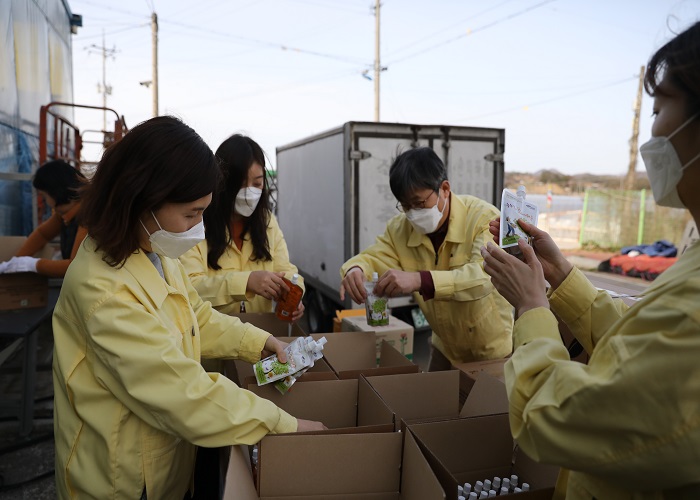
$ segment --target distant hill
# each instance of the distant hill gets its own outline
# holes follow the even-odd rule
[[[546,194],[549,188],[554,194],[581,194],[588,188],[607,189],[620,189],[624,182],[624,175],[606,175],[584,174],[570,175],[564,174],[554,169],[544,169],[533,173],[512,172],[506,171],[504,184],[506,188],[515,190],[521,184],[526,186],[528,193],[537,194]],[[638,171],[635,183],[635,190],[650,189],[650,185],[645,171]]]

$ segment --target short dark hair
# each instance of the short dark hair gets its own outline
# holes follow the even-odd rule
[[[85,177],[75,168],[63,160],[53,160],[45,163],[37,170],[33,178],[32,183],[33,187],[38,190],[44,191],[54,199],[56,205],[63,205],[79,198],[79,189],[85,182]]]
[[[442,183],[448,179],[446,167],[442,161],[430,147],[421,147],[406,151],[398,156],[394,161],[389,170],[389,179],[391,191],[399,202],[409,202],[408,198],[416,189],[431,189],[437,191]]]
[[[253,260],[272,260],[267,235],[267,229],[271,215],[265,155],[261,147],[251,138],[238,134],[234,134],[223,142],[216,151],[216,157],[222,170],[224,181],[219,192],[215,194],[211,205],[204,214],[208,252],[208,266],[216,270],[220,269],[218,260],[232,242],[232,236],[228,230],[233,214],[236,195],[247,181],[249,168],[255,163],[260,164],[263,169],[264,183],[261,197],[253,213],[245,219],[242,236],[249,235],[253,246]]]
[[[115,267],[123,264],[139,247],[139,232],[144,231],[138,218],[145,212],[156,210],[166,203],[185,203],[194,201],[216,191],[220,176],[220,172],[211,149],[194,130],[175,117],[159,116],[141,123],[126,134],[123,139],[109,147],[104,153],[93,178],[82,194],[81,221],[98,246],[106,255],[105,261]]]
[[[687,97],[689,106],[688,114],[692,115],[700,112],[700,22],[697,22],[661,47],[649,60],[645,76],[645,88],[648,94],[653,97],[657,92],[662,79],[667,78],[673,86],[679,90]]]

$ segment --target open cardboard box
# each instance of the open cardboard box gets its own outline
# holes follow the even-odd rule
[[[312,334],[311,336],[315,339],[325,336],[328,341],[324,347],[324,358],[333,369],[340,379],[348,379],[357,378],[361,375],[369,376],[386,375],[404,373],[416,373],[420,371],[419,367],[410,361],[392,346],[386,342],[381,343],[379,362],[377,364],[376,353],[376,335],[372,332],[340,332],[327,334]]]
[[[445,500],[445,492],[411,433],[381,433],[376,434],[332,434],[318,435],[308,434],[272,436],[265,438],[261,444],[260,465],[260,496],[253,482],[249,455],[246,446],[232,447],[228,465],[223,500],[305,500]],[[289,460],[290,450],[294,450],[294,459]]]
[[[233,316],[238,317],[242,322],[249,323],[257,327],[266,331],[276,337],[293,337],[306,336],[306,332],[303,331],[298,324],[279,320],[273,312],[267,313],[248,313],[234,314]]]
[[[348,315],[343,318],[341,324],[341,331],[374,332],[376,336],[376,353],[378,361],[380,357],[381,342],[386,341],[398,351],[409,359],[413,358],[413,346],[414,330],[413,326],[389,314],[389,324],[384,326],[372,326],[367,323],[366,314],[361,315]]]
[[[462,363],[453,365],[455,369],[459,370],[460,376],[460,403],[463,404],[472,388],[478,376],[484,372],[504,382],[504,366],[508,359],[509,358],[501,359],[479,361],[466,363]]]
[[[510,431],[508,414],[498,414],[408,425],[408,431],[413,434],[420,448],[442,486],[448,500],[457,500],[457,486],[468,482],[472,484],[479,480],[490,479],[495,476],[509,477],[513,474],[519,475],[520,481],[529,483],[531,491],[519,494],[516,498],[526,500],[551,499],[559,471],[558,467],[536,463],[515,446]]]
[[[45,307],[48,302],[48,294],[49,282],[47,277],[31,272],[17,273],[0,274],[0,310],[9,310],[41,307]],[[22,236],[0,236],[0,263],[11,259],[27,239]],[[51,246],[47,244],[35,257],[48,259],[52,258],[54,251]]]
[[[395,430],[401,429],[401,421],[414,422],[434,419],[455,418],[459,416],[460,409],[459,400],[459,373],[455,370],[448,371],[364,377],[368,384],[379,396],[394,415]]]

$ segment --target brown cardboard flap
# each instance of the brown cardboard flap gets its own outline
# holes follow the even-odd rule
[[[367,382],[379,395],[394,414],[396,423],[403,419],[412,421],[429,418],[450,418],[459,416],[459,374],[456,370],[437,372],[393,375],[366,378]]]
[[[253,481],[251,473],[249,457],[246,446],[231,446],[231,452],[229,458],[229,462],[225,479],[225,485],[222,500],[258,500],[258,496]]]
[[[439,422],[420,424],[411,424],[408,428],[416,437],[418,442],[426,447],[439,461],[445,468],[455,475],[471,471],[478,471],[498,468],[511,463],[513,444],[507,414],[462,419],[446,420]]]
[[[329,380],[327,381],[311,381],[294,384],[291,391],[284,396],[270,384],[263,386],[249,386],[248,389],[259,396],[271,401],[276,405],[297,418],[320,421],[330,428],[356,427],[357,411],[358,385],[357,380]]]
[[[508,359],[499,359],[473,362],[456,364],[454,367],[465,373],[469,377],[475,380],[481,372],[485,372],[494,377],[504,382],[504,366]]]
[[[400,480],[402,437],[398,432],[384,434],[294,435],[268,436],[261,441],[259,449],[260,477],[260,497],[294,497],[312,498],[316,495],[342,495],[388,493],[397,493]]]
[[[422,452],[420,450],[413,436],[409,431],[404,434],[404,444],[402,464],[401,491],[401,500],[444,500],[446,497],[445,493]]]
[[[360,378],[358,381],[358,406],[357,425],[362,426],[382,424],[391,424],[394,431],[394,417],[393,413],[377,393],[376,391],[371,388],[366,379]]]
[[[338,373],[342,371],[370,368],[376,368],[376,335],[372,332],[339,332],[330,334],[316,334],[310,335],[316,339],[325,335],[328,341],[324,347],[324,357],[330,366]]]
[[[253,325],[272,334],[276,337],[284,337],[289,338],[289,325],[291,324],[291,337],[306,336],[306,333],[301,329],[297,323],[291,323],[279,320],[271,311],[270,313],[252,313],[234,314],[233,316],[237,317],[242,321]]]
[[[525,482],[529,482],[532,491],[533,490],[547,487],[556,483],[561,468],[555,466],[542,464],[536,462],[520,449],[516,447],[515,454],[515,473],[524,478]]]
[[[395,348],[385,341],[382,341],[381,346],[381,351],[379,363],[379,367],[386,367],[409,366],[413,365],[413,363]]]
[[[459,416],[466,417],[504,413],[508,413],[509,408],[505,384],[496,378],[484,372],[479,373]]]

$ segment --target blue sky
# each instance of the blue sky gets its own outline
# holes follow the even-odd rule
[[[700,17],[700,0],[384,0],[381,9],[381,60],[386,69],[381,76],[381,121],[409,123],[497,127],[506,129],[506,170],[533,172],[547,167],[566,173],[625,174],[629,161],[629,145],[639,70],[656,48]],[[242,132],[258,140],[274,163],[275,148],[350,121],[374,120],[374,85],[361,74],[373,65],[375,32],[372,0],[140,0],[68,0],[73,12],[83,16],[83,26],[73,40],[75,102],[101,105],[96,83],[101,82],[102,58],[88,47],[101,44],[101,32],[106,31],[106,45],[119,51],[107,63],[107,81],[113,88],[107,104],[125,116],[130,127],[151,116],[151,92],[138,82],[151,79],[150,9],[154,7],[160,22],[159,71],[161,112],[177,115],[198,131],[214,150],[231,133]],[[652,102],[646,95],[642,103],[640,145],[650,137]],[[80,128],[100,128],[102,115],[78,113]]]

